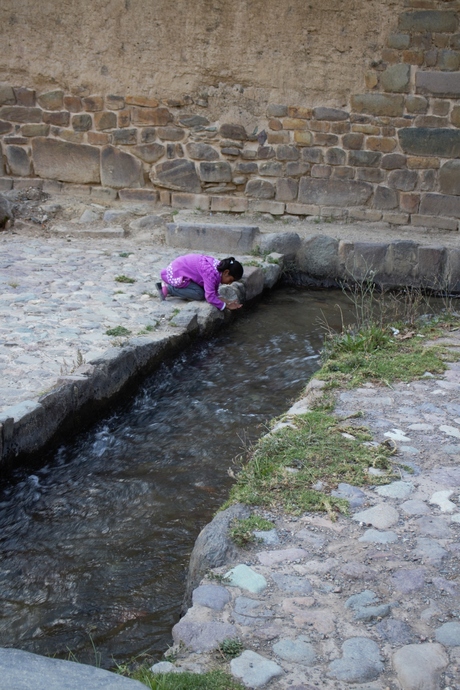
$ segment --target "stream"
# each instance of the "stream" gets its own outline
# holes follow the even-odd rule
[[[126,401],[112,414],[53,453],[39,458],[34,468],[18,470],[0,488],[0,645],[107,667],[145,655],[158,659],[172,642],[171,629],[179,618],[189,557],[198,533],[226,498],[232,482],[228,472],[237,457],[265,432],[268,420],[285,411],[319,366],[325,322],[338,330],[351,305],[340,292],[310,291],[282,288],[263,298],[255,307],[239,313],[231,325],[208,341],[201,341],[144,381],[136,396]]]

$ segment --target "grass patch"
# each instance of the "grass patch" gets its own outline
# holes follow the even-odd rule
[[[446,370],[448,359],[454,356],[446,347],[434,345],[426,346],[426,340],[438,338],[442,333],[438,321],[417,329],[383,327],[373,324],[363,327],[356,331],[348,330],[341,334],[329,336],[325,343],[323,354],[323,367],[315,376],[329,382],[334,386],[357,387],[366,381],[381,382],[388,384],[397,381],[407,382],[422,377],[425,373],[440,374]]]
[[[130,335],[131,335],[131,331],[128,329],[122,326],[119,326],[106,330],[106,335],[113,337],[126,337]]]
[[[219,651],[223,654],[226,659],[237,658],[243,651],[244,647],[242,642],[238,639],[231,639],[229,638],[222,641],[219,646]]]
[[[122,274],[115,277],[114,279],[116,282],[123,283],[132,284],[136,282],[136,279],[127,276]]]
[[[246,519],[238,519],[233,521],[230,530],[230,535],[233,541],[239,546],[244,546],[257,540],[253,531],[267,531],[275,528],[272,522],[256,515],[252,515]]]
[[[295,427],[284,427],[261,438],[256,445],[249,462],[243,467],[230,494],[230,501],[269,507],[280,506],[286,511],[296,514],[312,510],[327,511],[332,518],[339,512],[347,513],[348,502],[328,495],[341,481],[356,485],[363,485],[369,482],[368,468],[372,467],[389,471],[382,477],[372,476],[372,483],[387,483],[392,475],[390,457],[393,451],[385,445],[374,446],[369,444],[373,438],[367,429],[348,420],[341,420],[322,410],[317,410],[295,417]],[[323,483],[321,490],[313,488],[319,480]]]
[[[228,674],[219,670],[211,671],[204,674],[196,674],[187,672],[179,673],[153,674],[147,668],[137,670],[129,675],[132,679],[137,680],[143,683],[152,690],[244,690],[244,686],[237,682]]]

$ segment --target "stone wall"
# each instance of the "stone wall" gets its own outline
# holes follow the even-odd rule
[[[68,184],[75,191],[109,199],[156,201],[179,208],[197,208],[238,213],[249,210],[271,213],[387,221],[393,224],[457,230],[460,211],[460,32],[458,0],[406,0],[406,9],[396,15],[383,47],[363,75],[367,87],[360,93],[351,93],[342,107],[270,103],[251,131],[241,123],[212,117],[205,100],[190,96],[163,98],[117,94],[79,96],[58,88],[43,92],[23,86],[0,84],[0,132],[4,159],[0,166],[0,191],[33,183],[55,191]]]

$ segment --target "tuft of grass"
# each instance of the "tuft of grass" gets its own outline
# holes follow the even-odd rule
[[[130,674],[130,677],[143,683],[151,690],[244,690],[244,686],[239,683],[228,674],[219,670],[212,671],[202,674],[196,674],[188,672],[180,673],[153,674],[148,668],[141,668]]]
[[[136,282],[136,279],[127,276],[122,274],[115,277],[114,279],[116,282],[123,283],[132,284]]]
[[[337,418],[322,410],[316,410],[295,417],[295,422],[261,438],[256,445],[248,463],[243,467],[230,494],[230,501],[270,507],[280,506],[288,512],[297,513],[314,510],[325,511],[334,519],[337,512],[347,512],[349,502],[329,496],[329,492],[342,481],[355,485],[363,485],[369,482],[368,468],[372,467],[387,470],[388,474],[381,477],[372,476],[372,483],[388,483],[392,477],[390,457],[393,449],[383,445],[376,447],[368,443],[373,439],[370,432],[364,427]],[[321,492],[313,487],[319,480],[323,484]]]
[[[421,377],[427,372],[434,374],[443,373],[447,367],[446,360],[448,352],[444,347],[426,344],[427,338],[439,337],[439,329],[433,324],[417,330],[404,329],[397,333],[389,327],[381,327],[375,324],[370,324],[355,331],[347,330],[341,334],[327,336],[323,352],[323,365],[316,377],[329,382],[334,386],[343,385],[350,387],[358,386],[367,381],[383,382],[387,384],[397,381],[407,382]]]
[[[235,638],[227,638],[222,641],[219,646],[219,651],[223,654],[225,658],[229,659],[238,657],[242,652],[244,648],[243,643],[239,639]]]
[[[118,255],[122,258],[127,258],[134,253],[132,252],[122,252]]]
[[[263,518],[256,515],[252,515],[246,519],[237,519],[232,522],[230,530],[230,535],[233,541],[239,546],[245,546],[250,543],[256,541],[254,531],[267,531],[274,528],[274,524],[271,522]]]
[[[127,336],[131,335],[131,331],[125,327],[121,326],[116,326],[116,327],[106,330],[106,335],[114,337],[127,337]]]

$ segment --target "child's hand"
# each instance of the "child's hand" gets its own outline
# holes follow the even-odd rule
[[[226,303],[227,308],[233,310],[241,308],[243,305],[236,300],[229,302]]]

